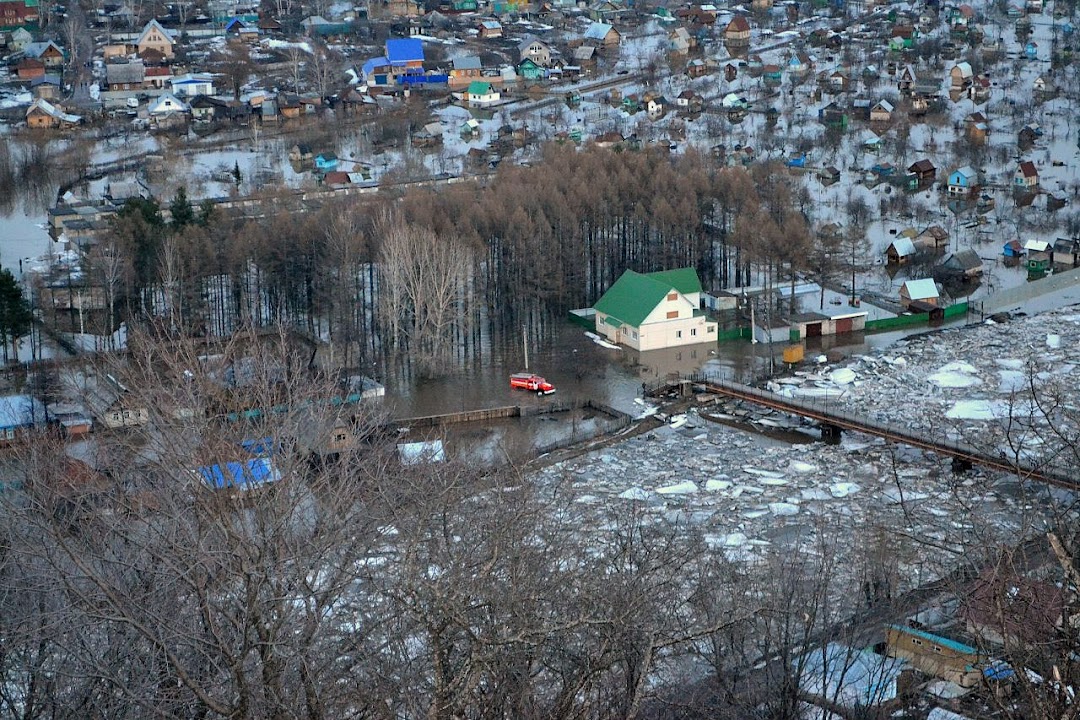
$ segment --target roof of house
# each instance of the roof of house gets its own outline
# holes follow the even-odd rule
[[[897,237],[890,245],[899,257],[907,257],[916,253],[916,249],[912,240],[908,237]]]
[[[108,64],[106,67],[106,78],[108,84],[118,84],[142,82],[145,76],[145,67],[141,61],[119,64]]]
[[[493,87],[491,83],[482,81],[473,81],[469,84],[467,92],[473,95],[485,95],[493,92]]]
[[[672,289],[682,293],[701,292],[701,287],[696,272],[692,267],[655,273],[643,274],[627,269],[599,300],[595,307],[597,311],[615,318],[628,325],[639,326]]]
[[[804,688],[808,693],[825,697],[841,705],[847,702],[855,705],[870,706],[878,705],[894,698],[896,691],[896,680],[906,665],[904,661],[836,643],[829,643],[826,647],[812,650],[806,653],[802,660]]]
[[[973,71],[970,63],[965,61],[956,64],[953,69],[959,71],[962,77],[973,77]]]
[[[537,43],[545,49],[548,49],[548,45],[539,39],[530,36],[526,38],[518,44],[517,48],[519,52],[523,52],[529,49],[532,45]]]
[[[150,31],[156,29],[167,42],[174,43],[171,32],[164,28],[156,19],[152,19],[145,25],[138,38],[136,44],[141,44]]]
[[[910,172],[921,173],[932,172],[936,170],[936,168],[930,160],[926,159],[922,159],[917,161],[907,168]]]
[[[943,259],[941,264],[946,267],[966,271],[980,269],[983,265],[983,261],[975,251],[971,249],[965,249],[949,254]]]
[[[933,298],[938,298],[939,294],[934,280],[930,278],[904,281],[902,288],[906,290],[908,298],[912,300],[921,300]]]
[[[44,84],[53,85],[59,87],[62,81],[59,75],[53,74],[46,74],[31,80],[30,87],[34,88]]]
[[[186,112],[190,109],[188,105],[174,95],[166,92],[151,102],[148,111],[151,114],[169,113],[175,111]]]
[[[479,56],[471,55],[469,56],[459,57],[452,60],[452,66],[454,70],[478,70],[482,68],[482,65]]]
[[[954,640],[908,626],[894,624],[889,626],[892,629],[933,643],[942,647],[946,647],[962,654],[973,655],[979,654],[976,648]]]
[[[970,166],[963,166],[963,167],[956,169],[953,174],[959,174],[967,178],[972,178],[977,177],[978,174],[976,170]]]
[[[874,107],[879,108],[891,114],[894,110],[894,106],[887,100],[884,99],[877,102]]]
[[[736,15],[729,23],[724,32],[747,32],[751,30],[749,23],[745,17],[741,15]]]
[[[594,40],[604,40],[607,36],[615,28],[611,25],[606,23],[593,22],[588,28],[585,33],[583,38]]]
[[[501,30],[502,26],[500,22],[496,20],[491,19],[487,19],[480,22],[480,26],[485,29],[492,30]]]
[[[405,39],[390,39],[386,41],[386,57],[391,65],[395,65],[404,64],[410,62],[422,62],[424,59],[424,53],[422,43],[419,39],[411,38]]]
[[[81,116],[65,113],[59,108],[53,105],[47,101],[39,98],[35,100],[27,110],[25,115],[27,116],[36,111],[41,112],[65,122],[75,124],[81,122]]]
[[[1035,165],[1032,161],[1022,161],[1019,166],[1019,172],[1026,178],[1031,178],[1039,176]]]
[[[1031,252],[1047,252],[1050,248],[1050,244],[1045,241],[1031,239],[1033,240],[1027,240],[1024,244],[1024,250]]]
[[[0,397],[0,428],[10,428],[30,426],[37,424],[42,424],[45,420],[45,407],[41,401],[28,395],[19,394]]]
[[[40,58],[51,47],[61,54],[63,54],[63,50],[55,43],[51,41],[35,42],[27,44],[23,50],[25,57]]]

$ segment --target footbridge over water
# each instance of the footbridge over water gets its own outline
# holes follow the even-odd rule
[[[1000,455],[944,436],[939,433],[932,435],[910,426],[902,427],[845,412],[838,400],[842,391],[836,393],[837,400],[830,402],[829,398],[802,398],[788,397],[715,376],[699,375],[660,384],[657,390],[661,392],[678,388],[692,388],[696,391],[728,397],[815,421],[820,425],[823,440],[837,442],[843,430],[853,431],[883,438],[890,442],[905,444],[952,458],[954,470],[963,471],[977,465],[1016,475],[1023,479],[1050,484],[1070,489],[1080,489],[1080,481],[1053,469]]]

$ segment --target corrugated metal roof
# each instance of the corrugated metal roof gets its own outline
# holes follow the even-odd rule
[[[682,293],[701,292],[701,287],[695,271],[691,267],[648,274],[641,274],[627,269],[595,305],[597,312],[613,317],[628,325],[638,327],[673,288]]]

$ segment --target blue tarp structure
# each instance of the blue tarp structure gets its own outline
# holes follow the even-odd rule
[[[275,482],[281,478],[269,457],[257,457],[248,460],[211,465],[198,468],[198,473],[206,484],[213,489],[222,489],[229,488],[245,490]]]

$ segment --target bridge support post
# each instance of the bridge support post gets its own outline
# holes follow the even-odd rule
[[[822,439],[825,443],[835,445],[840,443],[841,437],[841,428],[837,426],[825,423],[821,424],[821,435]]]
[[[952,459],[951,469],[954,474],[963,474],[972,470],[972,463],[968,460],[954,456]]]

